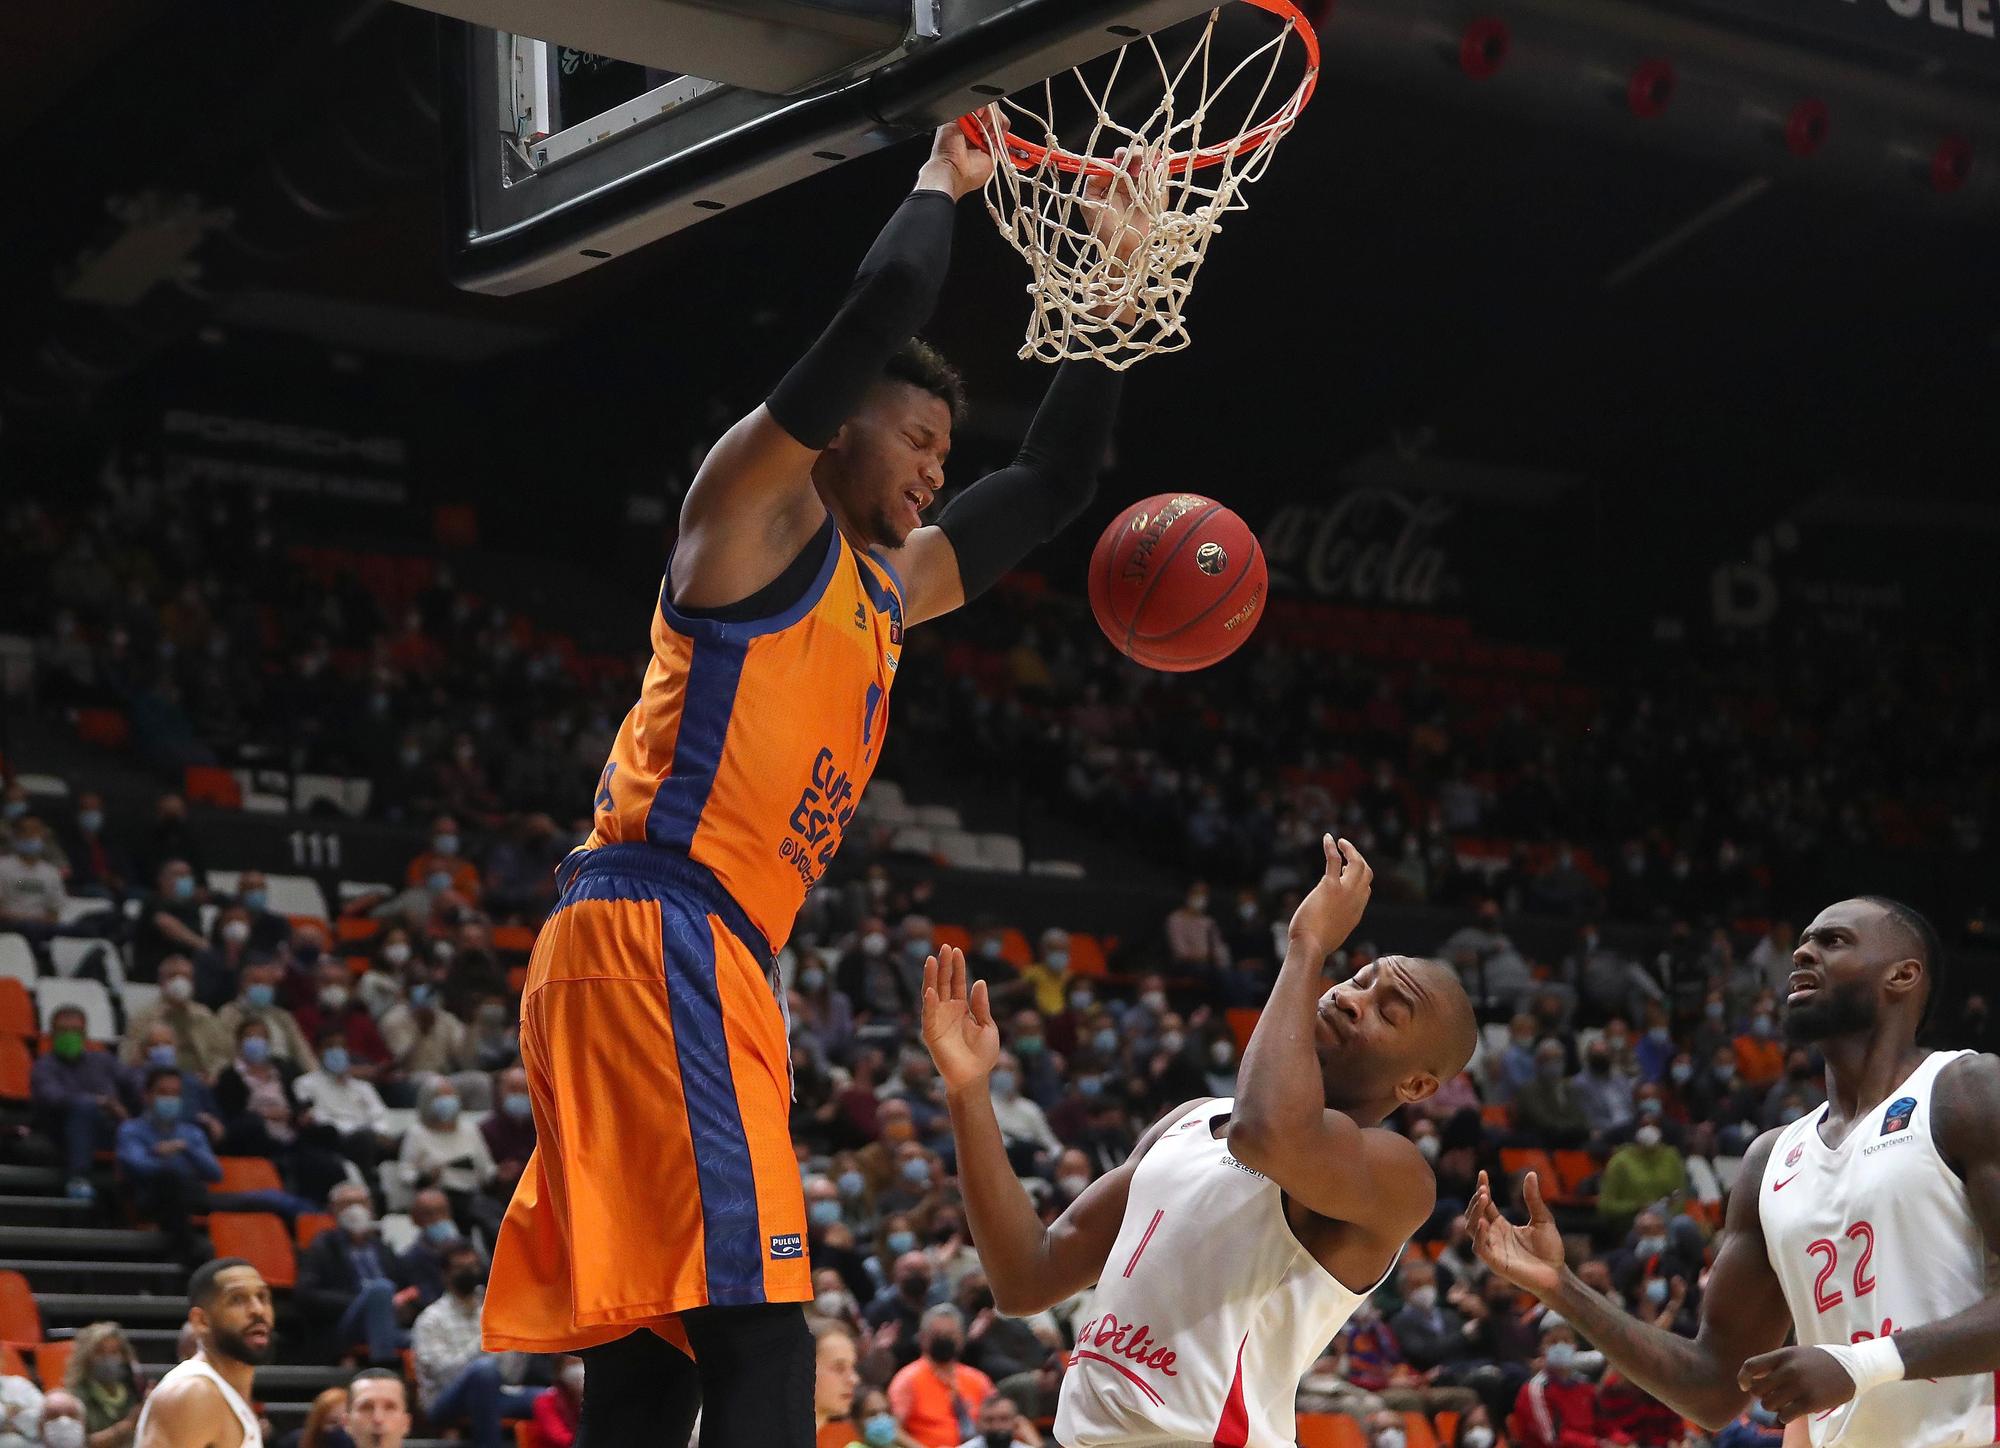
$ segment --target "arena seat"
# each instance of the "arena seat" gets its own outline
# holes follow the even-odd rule
[[[52,938],[48,943],[49,956],[56,975],[72,979],[84,965],[100,952],[109,984],[115,991],[125,980],[124,964],[119,945],[111,939],[77,936]]]
[[[1545,1199],[1552,1202],[1567,1202],[1570,1198],[1563,1185],[1561,1176],[1548,1152],[1539,1148],[1501,1148],[1500,1161],[1503,1170],[1512,1176],[1531,1171],[1538,1174]]]
[[[1087,877],[1087,872],[1083,866],[1077,862],[1065,860],[1036,860],[1029,863],[1028,874],[1041,877],[1080,880]]]
[[[258,1157],[222,1156],[217,1159],[222,1172],[220,1179],[213,1185],[212,1190],[227,1193],[237,1193],[259,1191],[283,1191],[283,1183],[275,1168],[268,1159]]]
[[[1513,1114],[1510,1106],[1503,1103],[1491,1103],[1483,1106],[1481,1110],[1482,1125],[1503,1131],[1510,1130],[1513,1124]]]
[[[11,976],[0,976],[0,1034],[21,1037],[35,1035],[37,1028],[32,1001],[27,988],[20,980]]]
[[[1602,1172],[1602,1165],[1590,1152],[1574,1148],[1556,1150],[1551,1154],[1563,1193],[1579,1200],[1586,1200],[1580,1189],[1583,1183]]]
[[[183,789],[189,803],[209,805],[218,808],[235,810],[241,808],[243,803],[243,789],[232,770],[214,766],[189,765],[184,772]]]
[[[308,876],[270,873],[267,877],[268,893],[267,907],[272,913],[293,917],[305,917],[325,923],[331,916],[325,895],[318,882]]]
[[[496,950],[524,955],[532,952],[538,932],[535,927],[520,925],[502,925],[493,927],[491,934],[492,945]]]
[[[1251,1035],[1261,1015],[1261,1009],[1253,1007],[1231,1007],[1226,1010],[1225,1019],[1233,1034],[1239,1053],[1246,1048]]]
[[[1441,1444],[1449,1445],[1454,1442],[1461,1415],[1457,1410],[1440,1410],[1435,1416],[1434,1423],[1436,1437]]]
[[[1095,935],[1085,932],[1071,932],[1069,974],[1074,975],[1101,977],[1107,973],[1108,966],[1105,948]]]
[[[507,987],[510,995],[518,996],[524,993],[529,971],[527,965],[516,965],[509,968],[507,975]]]
[[[1034,960],[1034,951],[1027,938],[1020,930],[1010,926],[1001,931],[1001,957],[1018,968],[1032,964]]]
[[[26,1378],[30,1375],[27,1363],[20,1350],[11,1344],[0,1343],[0,1376]]]
[[[972,935],[964,926],[949,924],[940,924],[933,927],[933,943],[936,948],[941,949],[947,946],[954,946],[969,954],[972,949]]]
[[[0,977],[12,978],[31,988],[41,974],[29,942],[17,933],[0,934]]]
[[[994,832],[980,834],[975,837],[981,868],[1011,873],[1020,873],[1025,865],[1025,854],[1020,840],[1012,834]]]
[[[962,829],[962,819],[959,811],[955,806],[934,804],[913,807],[913,816],[917,824],[935,830],[957,831]]]
[[[63,1383],[74,1346],[73,1340],[43,1342],[34,1347],[35,1376],[47,1390]]]
[[[69,926],[94,916],[111,914],[116,910],[113,902],[93,897],[66,897],[58,903],[58,925]]]
[[[331,1214],[320,1212],[300,1213],[294,1224],[294,1238],[297,1249],[303,1252],[319,1236],[335,1227],[337,1223]]]
[[[0,1271],[0,1341],[24,1348],[32,1348],[42,1341],[43,1330],[41,1316],[32,1290],[25,1276],[16,1271]]]
[[[1407,1411],[1402,1414],[1405,1426],[1405,1448],[1437,1448],[1438,1440],[1431,1423],[1421,1412]]]
[[[32,1055],[29,1047],[21,1036],[9,1033],[0,1036],[0,1100],[25,1102],[31,1098]]]
[[[929,829],[915,825],[906,825],[896,829],[891,838],[890,847],[893,851],[930,857],[934,851],[933,833]]]
[[[270,1213],[218,1213],[210,1213],[208,1221],[209,1232],[217,1257],[239,1256],[250,1262],[273,1288],[291,1289],[297,1279],[296,1260],[291,1236],[278,1216]]]
[[[135,1016],[151,1009],[160,1000],[160,988],[157,984],[127,980],[117,992],[117,1000],[124,1019],[129,1023]]]
[[[983,868],[982,859],[977,837],[963,829],[953,828],[938,828],[933,831],[934,850],[943,863],[951,868],[972,869]]]
[[[1300,1414],[1297,1419],[1298,1439],[1299,1448],[1367,1448],[1365,1435],[1354,1419],[1344,1414],[1329,1413],[1325,1414]]]
[[[110,997],[104,985],[94,980],[50,977],[36,982],[35,993],[42,1031],[47,1032],[53,1012],[65,1006],[77,1006],[86,1016],[86,1033],[89,1039],[102,1042],[116,1040],[118,1035]]]
[[[365,916],[350,916],[342,915],[333,922],[336,940],[342,944],[371,940],[381,933],[381,922]]]

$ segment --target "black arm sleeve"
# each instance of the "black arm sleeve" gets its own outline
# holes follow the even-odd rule
[[[987,589],[1038,545],[1051,539],[1085,510],[1095,493],[1097,473],[1108,446],[1121,392],[1123,375],[1093,362],[1072,360],[1060,365],[1013,463],[976,482],[948,504],[938,521],[956,554],[964,595],[968,601]]]
[[[885,363],[930,319],[949,265],[955,205],[950,195],[924,188],[907,196],[868,252],[841,307],[824,332],[774,389],[766,404],[772,416],[791,437],[808,448],[823,449],[881,375]]]

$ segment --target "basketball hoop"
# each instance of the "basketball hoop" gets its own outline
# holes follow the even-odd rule
[[[1048,361],[1092,357],[1119,371],[1145,356],[1182,349],[1190,341],[1182,311],[1209,244],[1226,213],[1246,209],[1245,188],[1263,174],[1277,145],[1313,94],[1320,60],[1316,33],[1294,0],[1238,0],[1160,34],[1138,36],[1111,54],[960,120],[969,137],[1002,157],[984,191],[988,208],[1004,237],[1031,264],[1033,309],[1020,356]],[[1260,12],[1277,30],[1231,51],[1216,42],[1223,13]],[[1117,118],[1114,106],[1130,114],[1147,104],[1157,84],[1159,94],[1143,118],[1129,124]],[[1106,200],[1115,191],[1123,215]]]

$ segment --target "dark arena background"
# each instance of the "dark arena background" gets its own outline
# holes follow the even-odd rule
[[[1820,908],[1863,892],[1905,899],[1936,923],[1947,959],[1929,1027],[1935,1045],[1990,1050],[2000,768],[1994,569],[2000,521],[2000,45],[1989,0],[1343,0],[1314,12],[1324,56],[1317,94],[1243,212],[1227,216],[1188,308],[1193,346],[1135,366],[1095,499],[1080,521],[961,613],[910,631],[880,769],[782,954],[818,1315],[857,1325],[860,1388],[822,1444],[936,1442],[879,1420],[927,1302],[964,1310],[964,1358],[1020,1407],[1019,1442],[1048,1441],[1072,1316],[1000,1317],[966,1233],[951,1134],[913,1016],[924,955],[960,943],[1002,1001],[1016,1165],[1049,1220],[1169,1105],[1232,1087],[1327,829],[1374,863],[1374,903],[1327,979],[1394,952],[1448,960],[1478,1005],[1485,1039],[1467,1074],[1391,1121],[1434,1161],[1440,1208],[1390,1280],[1299,1385],[1305,1445],[1554,1444],[1518,1396],[1569,1328],[1485,1277],[1458,1217],[1484,1169],[1509,1205],[1539,1169],[1583,1278],[1689,1333],[1745,1144],[1825,1099],[1820,1060],[1779,1031],[1793,946]],[[0,126],[8,137],[0,344],[0,1447],[62,1442],[66,1383],[98,1448],[125,1448],[146,1389],[184,1355],[187,1268],[212,1254],[249,1256],[275,1288],[278,1351],[255,1379],[266,1443],[396,1442],[341,1425],[353,1371],[376,1359],[410,1380],[411,1440],[490,1441],[490,1424],[431,1409],[477,1350],[434,1317],[454,1244],[486,1254],[534,1139],[515,1033],[528,956],[640,678],[682,498],[709,443],[761,400],[824,324],[925,152],[917,135],[726,206],[547,286],[493,287],[463,266],[451,21],[394,3],[18,0],[0,10]],[[1152,674],[1114,653],[1084,602],[1090,543],[1134,499],[1185,490],[1226,502],[1262,540],[1272,593],[1253,639],[1213,669]],[[945,495],[1012,457],[1048,373],[1018,358],[1028,275],[971,199],[961,208],[949,281],[928,335],[970,383]],[[558,1359],[492,1357],[512,1441],[564,1446],[576,1420]],[[150,1121],[164,1062],[221,1175],[162,1187],[126,1125]],[[1603,1442],[1712,1441],[1583,1352]],[[372,1218],[395,1295],[380,1309],[321,1238],[356,1203]],[[573,113],[622,103],[637,67],[571,48],[557,62]],[[1778,1429],[1747,1418],[1713,1441],[1776,1444]]]

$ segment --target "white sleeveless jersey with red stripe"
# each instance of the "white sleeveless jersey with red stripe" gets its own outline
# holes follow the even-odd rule
[[[1340,1284],[1300,1245],[1285,1218],[1279,1186],[1235,1160],[1211,1127],[1233,1110],[1230,1097],[1192,1106],[1161,1134],[1135,1169],[1118,1241],[1082,1315],[1060,1396],[1054,1436],[1069,1448],[1172,1448],[1193,1444],[1235,1448],[1290,1448],[1296,1441],[1297,1384],[1367,1295]]]
[[[1941,1156],[1933,1137],[1933,1104],[1938,1076],[1967,1052],[1933,1052],[1835,1147],[1820,1136],[1825,1106],[1783,1129],[1756,1190],[1768,1255],[1791,1310],[1798,1344],[1812,1346],[1858,1342],[1950,1317],[2000,1290],[2000,1260],[1987,1250],[1961,1180]],[[1954,1448],[2000,1442],[1995,1374],[1888,1383],[1808,1421],[1813,1448]]]

